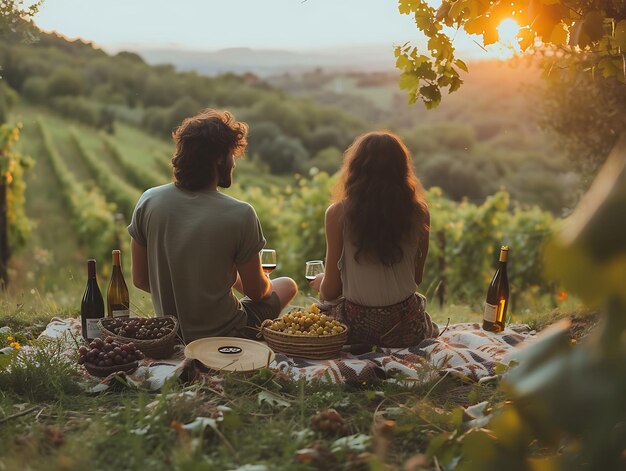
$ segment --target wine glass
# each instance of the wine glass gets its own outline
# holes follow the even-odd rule
[[[276,258],[276,251],[273,249],[261,249],[261,263],[263,271],[269,279],[270,275],[275,269],[277,265]]]
[[[317,275],[325,272],[324,264],[322,260],[312,260],[306,262],[305,277],[309,283],[310,282],[315,279]]]

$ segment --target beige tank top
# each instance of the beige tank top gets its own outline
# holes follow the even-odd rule
[[[403,258],[397,263],[390,266],[369,261],[363,255],[357,262],[354,256],[357,248],[346,236],[346,231],[344,226],[344,241],[342,254],[338,262],[338,267],[343,285],[343,297],[350,301],[364,306],[373,307],[388,306],[401,302],[417,291],[417,286],[415,282],[415,269],[417,260],[418,240],[411,241],[403,246]]]

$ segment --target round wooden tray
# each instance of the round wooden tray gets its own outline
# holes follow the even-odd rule
[[[84,363],[83,365],[85,368],[91,375],[99,377],[105,377],[117,372],[124,372],[128,373],[132,372],[136,370],[138,366],[138,361],[133,361],[135,362],[124,364],[119,365],[103,366],[97,366],[91,363]]]
[[[340,352],[348,337],[348,327],[341,322],[341,326],[345,329],[341,333],[325,336],[300,336],[271,330],[267,326],[271,322],[265,321],[268,323],[262,326],[263,337],[270,347],[275,351],[281,352],[290,356],[311,359],[329,359],[338,357]]]

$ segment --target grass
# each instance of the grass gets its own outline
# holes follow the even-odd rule
[[[158,393],[135,389],[119,382],[102,394],[88,394],[82,386],[84,380],[72,358],[56,342],[32,341],[30,354],[24,349],[9,370],[0,368],[0,470],[26,469],[39,470],[108,470],[113,468],[132,470],[230,470],[241,469],[294,470],[401,469],[408,460],[425,454],[431,441],[443,433],[458,430],[463,408],[485,401],[495,405],[506,400],[493,382],[482,384],[446,377],[438,381],[414,382],[413,386],[390,382],[359,387],[291,380],[279,372],[265,369],[249,374],[234,373],[211,376],[199,382],[171,381]],[[31,310],[1,307],[0,326],[9,325],[14,332],[25,332],[28,338],[34,339],[52,315],[47,304]],[[353,445],[341,444],[342,436],[313,426],[313,417],[330,409],[337,410]],[[595,324],[594,313],[555,311],[530,321],[539,328],[552,318],[573,317],[588,327]],[[589,329],[573,331],[573,337],[584,335]],[[425,469],[437,469],[432,461]],[[424,370],[424,380],[430,372]]]
[[[330,408],[337,410],[345,422],[349,434],[377,443],[378,457],[372,452],[373,445],[365,445],[366,454],[359,458],[368,462],[377,459],[400,465],[414,453],[425,450],[430,437],[452,426],[453,408],[448,408],[444,393],[446,385],[425,399],[427,387],[405,388],[390,384],[378,389],[349,389],[336,385],[288,381],[278,373],[263,370],[253,375],[231,374],[216,379],[213,385],[172,383],[158,394],[128,389],[94,396],[78,393],[64,383],[75,379],[75,373],[58,360],[48,360],[48,373],[32,386],[26,395],[20,386],[27,384],[22,378],[32,378],[40,370],[29,363],[14,381],[15,387],[3,387],[0,396],[0,454],[6,470],[19,468],[60,470],[87,469],[169,469],[212,470],[237,469],[245,465],[262,465],[269,469],[367,469],[347,466],[350,461],[355,462],[361,452],[336,443],[340,436],[311,427],[311,417]],[[382,420],[394,420],[393,432],[379,430]],[[199,417],[211,424],[205,427],[192,427]],[[487,396],[493,393],[488,387],[474,385]],[[263,400],[268,394],[280,400],[279,404]],[[318,455],[327,455],[321,463]]]

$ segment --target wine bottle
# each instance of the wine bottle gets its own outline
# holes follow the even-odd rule
[[[483,329],[488,331],[499,332],[505,328],[507,310],[509,299],[509,288],[507,270],[507,257],[509,249],[507,245],[501,247],[498,267],[488,288],[483,319]]]
[[[82,336],[89,342],[95,338],[101,338],[102,335],[98,323],[99,319],[104,318],[104,303],[102,295],[97,282],[96,273],[96,261],[90,258],[87,263],[88,273],[88,278],[86,288],[82,300],[81,307]]]
[[[130,313],[129,292],[122,272],[120,258],[120,250],[113,250],[112,253],[113,261],[111,277],[107,293],[107,313],[108,317],[129,317]]]

